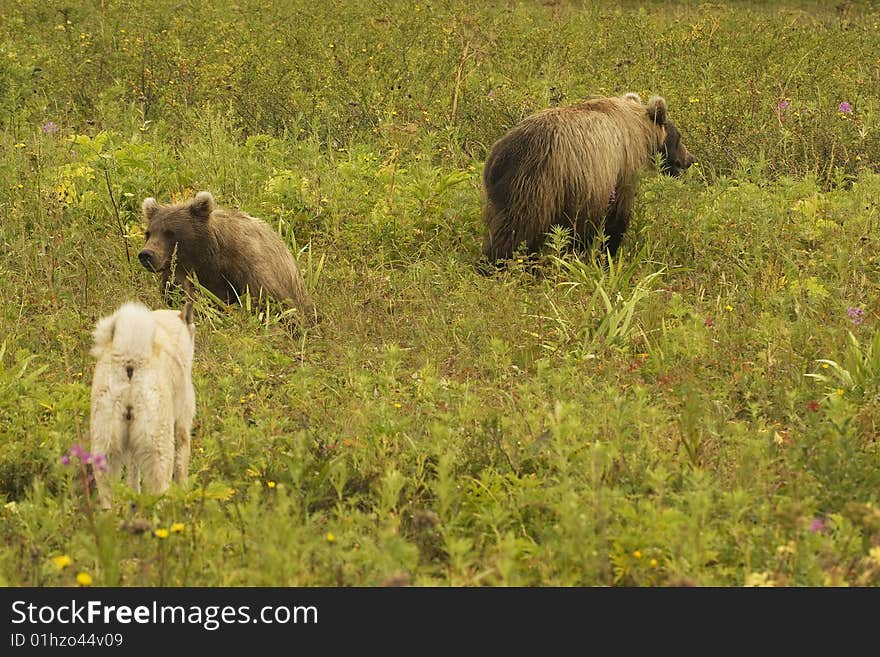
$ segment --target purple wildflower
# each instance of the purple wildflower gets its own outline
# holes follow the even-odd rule
[[[855,307],[849,306],[847,313],[853,324],[857,326],[863,324],[863,309],[860,307]]]
[[[62,456],[60,460],[63,465],[70,465],[73,457],[77,458],[82,465],[91,464],[93,468],[102,472],[107,471],[108,466],[105,454],[101,453],[90,453],[77,444],[74,444],[70,449],[67,454]]]
[[[844,101],[839,104],[838,109],[841,114],[849,114],[853,111],[850,102]]]
[[[59,127],[54,121],[48,121],[42,128],[42,132],[49,134],[54,134],[59,131]]]
[[[825,522],[823,518],[819,517],[814,517],[811,523],[810,528],[810,532],[815,533],[822,532],[825,528]]]
[[[777,110],[779,111],[783,111],[787,110],[790,106],[790,101],[786,99],[783,99],[778,102],[777,106]]]
[[[92,455],[92,463],[94,467],[98,470],[102,472],[106,472],[108,467],[106,460],[105,455],[101,453],[96,454]]]

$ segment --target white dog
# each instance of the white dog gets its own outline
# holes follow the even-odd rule
[[[96,468],[94,473],[101,506],[106,509],[112,506],[108,476],[119,477],[124,465],[129,486],[139,492],[142,478],[147,492],[159,494],[166,491],[173,480],[182,486],[186,484],[190,454],[190,432],[195,412],[195,396],[192,380],[195,329],[192,317],[192,306],[189,301],[180,312],[165,309],[152,311],[142,304],[130,302],[123,305],[113,314],[100,320],[93,333],[94,343],[92,353],[97,359],[91,394],[91,452],[105,454],[107,474]]]

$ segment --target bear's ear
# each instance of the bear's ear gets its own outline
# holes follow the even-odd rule
[[[190,206],[190,212],[192,216],[203,219],[207,219],[215,207],[215,203],[213,195],[207,191],[201,191],[194,198]]]
[[[647,113],[650,120],[659,126],[665,126],[667,122],[667,109],[665,101],[661,96],[654,96],[649,99],[647,106]]]
[[[639,94],[634,92],[628,92],[622,97],[626,100],[629,100],[641,104],[642,102],[641,98]]]
[[[155,213],[160,207],[156,200],[152,197],[148,197],[143,200],[142,205],[142,211],[145,218],[149,221]]]

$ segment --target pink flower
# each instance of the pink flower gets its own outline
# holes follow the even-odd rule
[[[852,108],[849,102],[844,101],[839,104],[838,109],[840,113],[844,114],[848,114],[852,112]]]
[[[847,313],[853,324],[857,326],[863,324],[863,309],[860,307],[852,307],[851,305],[848,309]]]
[[[814,517],[811,523],[810,528],[810,532],[815,533],[822,532],[825,528],[825,522],[823,518],[819,517]]]
[[[777,110],[779,111],[783,111],[787,110],[790,106],[790,101],[786,99],[783,99],[778,102],[777,106]]]
[[[83,464],[91,464],[93,468],[103,472],[107,470],[107,465],[106,456],[101,453],[90,453],[77,444],[73,444],[67,453],[60,458],[60,462],[64,465],[70,465],[73,457],[77,458]]]
[[[59,126],[54,122],[49,120],[42,128],[42,132],[49,134],[56,134],[59,130]]]
[[[92,455],[92,462],[94,467],[98,470],[102,472],[107,472],[107,464],[106,459],[104,454],[99,453]]]

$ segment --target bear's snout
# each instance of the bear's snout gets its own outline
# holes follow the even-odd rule
[[[147,249],[143,249],[138,253],[138,258],[144,268],[154,272],[159,270],[159,268],[156,255],[154,251]]]
[[[687,151],[682,159],[669,156],[663,157],[663,162],[661,168],[661,172],[673,177],[678,177],[687,169],[696,162],[696,158]]]

